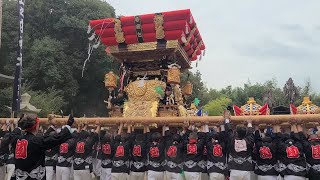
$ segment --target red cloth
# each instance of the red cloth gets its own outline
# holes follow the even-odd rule
[[[291,114],[297,114],[297,107],[296,107],[292,104],[290,104],[290,110]]]
[[[268,115],[270,111],[269,110],[268,104],[266,104],[259,109],[259,114],[262,115]]]
[[[235,105],[233,105],[233,108],[235,116],[241,116],[241,115],[243,112],[241,108]]]

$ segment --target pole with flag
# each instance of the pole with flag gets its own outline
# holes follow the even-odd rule
[[[18,39],[17,58],[16,65],[14,82],[13,89],[12,108],[12,112],[16,112],[20,110],[20,104],[21,92],[21,88],[22,68],[22,55],[23,39],[24,19],[24,12],[25,0],[19,0],[17,1],[18,5],[18,9],[19,17],[18,15],[19,25],[19,35]]]

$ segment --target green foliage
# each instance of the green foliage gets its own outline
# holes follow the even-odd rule
[[[75,115],[83,115],[84,112],[89,116],[94,114],[99,115],[105,115],[106,109],[103,100],[105,97],[105,92],[103,80],[104,74],[110,70],[116,71],[118,67],[106,54],[102,45],[94,51],[88,64],[83,78],[81,76],[82,64],[87,57],[88,45],[88,38],[87,29],[89,20],[111,17],[115,17],[115,13],[114,8],[104,1],[98,0],[85,1],[71,0],[48,0],[44,1],[26,1],[25,8],[24,40],[23,53],[24,51],[23,64],[23,83],[28,82],[29,89],[33,91],[41,97],[49,97],[53,96],[52,89],[59,89],[58,96],[63,98],[65,103],[57,103],[63,105],[63,111],[68,112],[74,109]],[[18,27],[16,1],[3,0],[3,23],[2,44],[0,52],[0,71],[5,74],[13,75],[15,65]],[[58,108],[54,106],[48,112],[54,111]],[[11,104],[11,97],[4,102]],[[62,101],[62,99],[57,99],[53,101]],[[44,109],[51,107],[37,107]]]
[[[41,117],[45,117],[50,113],[55,112],[53,113],[58,113],[61,108],[65,105],[65,103],[60,91],[55,90],[53,89],[49,89],[47,93],[44,93],[40,91],[29,91],[27,92],[31,95],[31,99],[30,103],[39,109],[41,109],[40,113],[38,115]]]
[[[220,97],[216,99],[211,101],[207,104],[204,107],[204,111],[208,111],[209,115],[211,116],[215,116],[222,115],[227,106],[232,102],[232,100],[226,97]]]

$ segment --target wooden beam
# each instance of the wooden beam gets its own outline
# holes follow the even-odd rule
[[[90,124],[94,124],[99,121],[101,125],[113,125],[121,123],[149,123],[147,124],[155,123],[159,124],[182,123],[199,123],[216,124],[220,124],[224,122],[223,116],[204,116],[200,117],[196,116],[191,116],[187,117],[155,117],[151,118],[143,117],[132,117],[128,118],[118,117],[105,117],[83,118],[75,118],[77,124],[83,122],[81,121],[86,121]],[[306,115],[277,115],[255,116],[233,116],[229,119],[235,124],[241,124],[248,120],[252,120],[254,124],[280,124],[284,122],[288,122],[295,121],[306,123],[313,122],[320,122],[320,114],[310,114]],[[68,118],[56,118],[57,122],[61,124],[65,124]],[[47,124],[47,118],[40,118],[40,122],[43,124]],[[5,123],[8,118],[0,118],[0,123]]]

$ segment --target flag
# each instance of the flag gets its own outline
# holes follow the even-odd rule
[[[291,115],[296,114],[297,114],[297,107],[296,107],[292,104],[290,104],[290,111]]]
[[[15,73],[13,89],[12,106],[12,111],[15,112],[19,111],[20,109],[21,89],[21,84],[22,64],[22,55],[23,39],[24,19],[24,10],[25,0],[21,0],[17,1],[18,5],[18,9],[19,17],[18,15],[19,25],[19,31],[18,42],[17,55],[17,59]]]
[[[267,103],[259,109],[259,114],[262,115],[269,115],[270,114],[270,110]]]
[[[239,107],[235,105],[233,105],[233,108],[235,116],[241,116],[243,113],[242,109]]]

